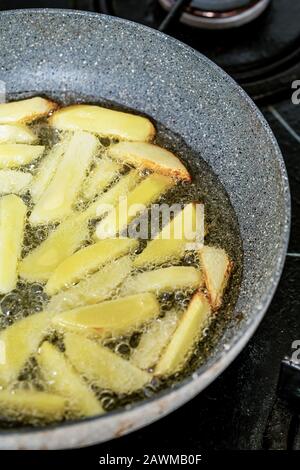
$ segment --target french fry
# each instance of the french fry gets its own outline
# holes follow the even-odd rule
[[[19,275],[23,278],[31,282],[37,281],[42,282],[47,281],[53,272],[60,263],[64,261],[67,257],[72,255],[77,248],[88,238],[88,227],[87,223],[82,223],[81,217],[74,217],[72,216],[62,223],[58,228],[51,232],[47,239],[29,253],[19,264]]]
[[[0,144],[0,168],[14,168],[31,163],[34,160],[38,159],[43,154],[45,147],[40,145],[16,144]]]
[[[0,124],[6,123],[25,122],[30,122],[38,118],[45,116],[49,114],[59,106],[57,104],[49,100],[39,97],[35,97],[33,98],[27,99],[13,102],[0,104]]]
[[[92,416],[98,414],[103,413],[103,409],[92,391],[76,371],[63,353],[59,352],[53,345],[48,342],[44,342],[40,348],[36,358],[43,378],[48,390],[64,397],[68,398],[68,408],[80,416]]]
[[[150,204],[169,189],[174,184],[174,180],[168,177],[161,175],[150,175],[140,183],[126,196],[124,196],[117,206],[115,211],[111,211],[104,219],[97,224],[96,233],[96,237],[100,239],[112,237],[122,232],[132,220],[140,214],[141,210]]]
[[[0,200],[0,293],[4,294],[9,292],[16,287],[17,280],[17,267],[21,252],[23,240],[24,227],[26,212],[27,208],[23,201],[18,196],[11,194],[12,195],[3,196]]]
[[[60,110],[56,112],[50,117],[49,122],[53,127],[64,130],[84,130],[102,136],[134,141],[151,141],[155,135],[155,129],[150,120],[144,117],[122,112],[112,110],[98,106],[86,105],[73,105]]]
[[[61,312],[85,305],[89,305],[101,302],[108,299],[114,291],[129,274],[132,268],[132,263],[129,256],[124,256],[124,257],[105,266],[99,271],[66,290],[59,293],[53,296],[47,306],[47,310],[50,312]]]
[[[2,124],[0,127],[0,143],[9,143],[26,144],[30,144],[34,143],[37,139],[37,137],[32,130],[28,127],[22,124]]]
[[[28,189],[30,185],[32,180],[32,176],[30,173],[26,173],[21,171],[13,170],[0,170],[0,194],[9,194],[13,193],[17,194],[21,194]]]
[[[202,267],[205,283],[208,291],[211,304],[213,308],[217,308],[221,306],[223,293],[226,287],[230,273],[232,268],[232,264],[229,259],[228,256],[224,250],[219,248],[208,246],[204,246],[199,252],[201,267]]]
[[[134,267],[138,268],[148,266],[154,267],[162,264],[171,262],[176,263],[183,257],[185,253],[186,241],[182,240],[176,240],[172,239],[168,240],[158,240],[154,239],[149,241],[146,247],[134,260]]]
[[[17,321],[12,325],[8,327],[0,333],[0,341],[3,347],[3,360],[0,361],[0,384],[6,386],[12,381],[16,380],[21,370],[31,355],[36,352],[41,341],[48,331],[51,319],[48,313],[43,312],[31,315],[27,317]]]
[[[4,416],[16,421],[21,421],[25,420],[33,423],[38,419],[42,419],[54,421],[61,419],[65,413],[66,400],[61,396],[41,391],[31,390],[15,390],[17,391],[0,390],[0,415]]]
[[[180,289],[192,289],[199,288],[203,282],[203,277],[201,272],[194,267],[178,266],[172,266],[170,267],[163,268],[155,270],[143,272],[127,279],[123,285],[121,292],[123,295],[127,295],[135,293],[148,292],[153,292],[157,294],[161,292],[168,292]]]
[[[66,333],[65,340],[66,354],[75,368],[91,383],[105,389],[110,389],[117,393],[131,393],[142,388],[151,381],[151,375],[139,369],[128,361],[110,351],[106,348],[87,338],[76,334]]]
[[[155,375],[168,376],[174,374],[183,368],[187,361],[193,353],[193,348],[200,339],[203,333],[203,331],[208,325],[211,318],[211,308],[209,303],[203,294],[196,293],[193,297],[187,309],[184,313],[170,341],[162,355],[155,369]]]
[[[111,335],[117,336],[134,331],[148,321],[158,316],[159,312],[159,305],[154,295],[150,293],[144,293],[116,299],[89,306],[81,307],[61,313],[53,316],[52,321],[54,325],[59,325],[68,330],[78,331],[92,335],[106,336]]]
[[[158,361],[163,350],[170,340],[177,326],[179,318],[179,313],[172,309],[171,311],[167,312],[163,318],[156,319],[149,325],[147,329],[142,335],[139,344],[134,350],[130,358],[130,362],[139,368],[144,370],[148,370],[154,366]]]
[[[143,252],[136,257],[133,263],[135,267],[142,267],[146,265],[159,265],[171,261],[176,262],[183,257],[189,243],[195,242],[196,236],[200,238],[199,230],[203,232],[204,230],[200,220],[198,221],[196,203],[190,203],[183,208],[169,223],[164,226],[160,232],[156,235],[154,239],[149,242]]]
[[[126,238],[117,238],[115,239],[110,239],[102,240],[94,244],[81,249],[62,262],[54,271],[50,277],[45,287],[45,291],[48,295],[52,295],[60,290],[69,286],[83,278],[88,274],[96,271],[100,266],[129,252],[136,248],[138,244],[137,240]]]
[[[95,167],[85,181],[84,181],[82,194],[84,198],[88,199],[92,199],[103,191],[118,175],[121,167],[118,163],[106,158],[97,160]]]
[[[111,146],[110,146],[108,151],[110,157],[124,163],[128,163],[140,168],[147,168],[159,173],[178,178],[179,179],[190,181],[191,177],[188,171],[179,159],[179,158],[169,151],[156,145],[143,142],[120,142]]]
[[[74,252],[88,236],[88,221],[106,212],[108,207],[113,206],[118,202],[120,196],[128,191],[137,184],[140,178],[139,173],[134,170],[123,177],[109,190],[103,194],[83,212],[75,212],[59,225],[49,236],[49,237],[23,259],[20,264],[20,276],[30,281],[47,281],[57,266],[74,253]]]
[[[62,158],[65,151],[69,139],[66,137],[60,142],[51,148],[50,152],[43,159],[33,180],[30,192],[33,200],[36,204],[41,197],[45,191],[53,177],[59,163]]]
[[[86,209],[83,215],[87,219],[93,219],[104,215],[105,213],[110,211],[112,207],[116,206],[119,202],[119,198],[126,194],[134,188],[139,182],[141,178],[140,174],[136,170],[132,170],[124,176],[113,186],[109,190],[102,194],[98,196],[96,200]]]
[[[90,134],[81,131],[74,133],[63,156],[58,164],[56,171],[50,183],[32,211],[29,220],[33,225],[59,221],[70,214],[74,202],[92,159],[97,150],[98,144],[97,138]]]

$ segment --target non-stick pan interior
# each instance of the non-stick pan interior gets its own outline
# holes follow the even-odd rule
[[[146,114],[180,136],[191,147],[193,155],[201,155],[219,178],[226,190],[237,215],[243,242],[244,255],[243,278],[239,295],[230,323],[206,363],[194,378],[193,385],[190,380],[182,387],[172,391],[172,399],[166,395],[143,405],[145,418],[136,419],[142,412],[138,407],[126,416],[127,424],[121,434],[153,420],[178,406],[202,389],[226,367],[246,343],[260,321],[276,287],[283,265],[289,230],[289,190],[284,164],[274,137],[260,113],[243,91],[222,71],[208,60],[184,45],[153,30],[114,18],[89,13],[53,10],[2,12],[0,18],[0,77],[9,94],[32,92],[36,94],[46,93],[58,95],[70,93],[92,97],[96,101],[103,99],[115,102]],[[51,447],[81,445],[113,437],[122,420],[121,416],[105,417],[107,425],[101,435],[91,437],[94,420],[77,425],[81,430],[80,443],[77,429],[60,443],[57,430],[36,434],[35,446],[39,447],[46,434]],[[14,447],[15,435],[3,438],[7,447]],[[20,438],[24,445],[28,445],[24,433]]]

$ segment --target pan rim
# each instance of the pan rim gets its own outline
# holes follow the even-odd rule
[[[245,331],[240,331],[235,336],[226,353],[219,352],[212,364],[205,364],[196,370],[193,374],[174,386],[158,393],[154,396],[132,405],[129,409],[115,410],[102,415],[44,427],[31,428],[27,427],[13,430],[0,430],[0,438],[5,448],[5,440],[7,439],[8,448],[16,448],[10,446],[10,441],[22,436],[31,437],[44,436],[43,441],[49,437],[49,433],[53,434],[69,429],[81,428],[91,423],[100,422],[105,426],[105,422],[117,416],[125,419],[136,412],[141,412],[154,403],[159,407],[159,403],[167,397],[171,400],[173,395],[186,389],[187,393],[174,405],[169,405],[165,411],[157,412],[147,422],[140,425],[135,424],[132,428],[123,430],[120,436],[145,426],[172,412],[194,397],[203,390],[221,374],[239,354],[251,338],[266,313],[278,285],[284,265],[289,239],[291,219],[291,199],[287,172],[282,154],[275,137],[264,116],[244,90],[237,84],[235,80],[216,64],[196,50],[174,38],[147,26],[128,20],[103,14],[86,11],[62,9],[42,8],[34,9],[4,10],[0,12],[0,18],[13,15],[46,14],[79,17],[104,18],[106,22],[118,23],[132,27],[141,32],[145,31],[173,43],[178,48],[201,59],[202,63],[206,64],[228,83],[234,86],[235,92],[238,93],[256,115],[268,137],[274,150],[275,160],[278,164],[279,173],[283,191],[284,217],[282,221],[282,230],[277,249],[277,259],[269,275],[270,281],[259,302],[253,309],[253,316]],[[107,439],[100,440],[98,439],[92,440],[88,437],[83,443],[67,445],[63,448],[88,445],[99,442],[103,442]]]

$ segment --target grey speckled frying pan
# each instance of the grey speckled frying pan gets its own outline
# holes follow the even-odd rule
[[[70,90],[77,93],[110,100],[145,113],[180,135],[211,167],[227,190],[239,221],[244,250],[244,274],[238,300],[229,325],[205,364],[181,384],[127,410],[109,413],[100,417],[41,430],[1,432],[0,437],[0,448],[65,448],[92,444],[119,436],[146,425],[169,413],[199,393],[226,368],[243,348],[261,321],[274,293],[283,267],[289,234],[290,200],[287,176],[282,157],[274,136],[259,111],[248,97],[229,76],[207,59],[183,44],[154,30],[126,21],[90,13],[58,10],[25,10],[0,13],[0,79],[5,82],[9,93],[33,90],[38,94],[46,91],[58,93]],[[243,313],[242,321],[234,321],[239,311]]]

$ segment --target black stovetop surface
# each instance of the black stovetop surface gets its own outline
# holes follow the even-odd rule
[[[223,374],[203,392],[178,410],[148,427],[114,441],[94,447],[99,455],[127,455],[141,453],[150,449],[158,453],[168,450],[183,450],[188,449],[194,453],[212,450],[235,449],[277,449],[300,448],[300,436],[296,434],[300,419],[277,396],[276,392],[281,360],[292,352],[292,343],[300,338],[300,140],[300,105],[292,104],[292,81],[297,78],[300,80],[300,63],[297,59],[287,77],[283,77],[284,86],[278,90],[275,84],[280,79],[272,77],[264,77],[272,83],[277,93],[266,93],[263,101],[259,100],[258,104],[269,123],[277,139],[283,154],[289,177],[292,196],[292,230],[287,259],[279,286],[265,317],[254,336],[239,356]],[[99,6],[99,0],[1,0],[0,9],[39,7],[49,7],[92,9]],[[201,52],[201,42],[195,43],[196,31],[189,33],[188,29],[173,24],[169,33],[189,42]],[[267,87],[257,88],[254,82],[244,86],[255,98],[265,93]],[[234,33],[245,44],[244,30],[249,34],[257,34],[256,26],[248,25],[246,29]],[[211,50],[207,45],[202,50],[210,57],[217,59],[219,52],[216,44],[212,42]],[[132,0],[123,0],[123,16],[132,17]],[[136,18],[151,25],[152,19],[149,15],[145,18]],[[272,8],[279,7],[283,0],[273,0]],[[283,36],[282,43],[291,31],[279,31]],[[297,23],[299,25],[298,40],[300,32],[300,8]],[[230,57],[234,62],[245,58]],[[139,4],[148,3],[150,0],[140,0]],[[260,24],[269,18],[259,19]],[[219,61],[225,60],[221,54]],[[274,13],[271,9],[266,15]],[[243,87],[243,79],[239,80]],[[206,35],[201,33],[201,39]],[[262,41],[259,47],[264,47]]]

